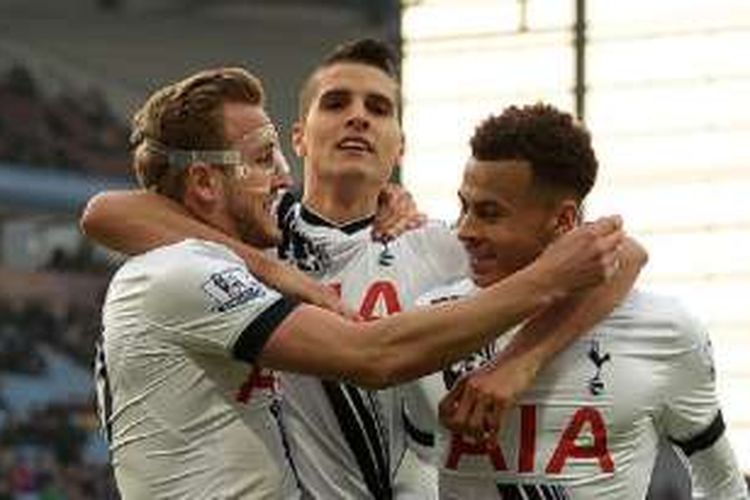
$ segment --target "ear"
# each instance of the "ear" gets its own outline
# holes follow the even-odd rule
[[[299,158],[304,158],[306,154],[306,149],[304,137],[304,123],[302,120],[298,120],[293,124],[292,131],[292,145],[294,150],[296,154]]]
[[[400,165],[399,166],[403,164],[403,159],[405,152],[405,135],[402,130],[401,135],[399,149],[397,155],[396,161],[396,165]]]
[[[579,223],[579,212],[580,206],[579,202],[572,198],[564,198],[556,205],[554,217],[554,232],[555,236],[560,236],[574,229]]]
[[[185,190],[186,198],[189,197],[196,203],[202,206],[209,206],[214,204],[223,197],[223,184],[219,177],[220,173],[209,165],[202,163],[197,163],[190,166],[186,173],[186,183]]]

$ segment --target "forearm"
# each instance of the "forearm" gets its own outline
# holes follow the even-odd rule
[[[194,218],[179,204],[163,196],[146,191],[111,191],[98,194],[89,201],[80,221],[82,230],[88,237],[109,248],[130,255],[138,254],[191,237],[218,242],[230,248],[245,261],[250,271],[262,281],[286,294],[326,307],[335,308],[336,298],[311,278],[276,259],[268,257],[262,252],[211,227]]]
[[[191,217],[185,208],[168,198],[143,190],[138,191],[111,191],[100,193],[90,199],[81,217],[80,224],[82,231],[87,237],[108,248],[129,255],[134,255],[177,242],[189,237],[193,237],[215,241],[230,240],[227,236]]]
[[[356,326],[309,309],[304,313],[294,313],[276,330],[264,349],[266,361],[276,368],[325,376],[345,377],[367,386],[385,386],[411,379],[434,371],[480,348],[518,322],[573,290],[602,281],[609,273],[612,251],[621,241],[620,222],[618,218],[605,218],[592,225],[565,236],[528,266],[466,299],[387,317],[377,321]],[[306,356],[297,356],[302,350]]]
[[[403,313],[366,323],[349,322],[313,308],[293,313],[277,330],[266,345],[261,362],[273,368],[308,373],[324,377],[344,378],[366,387],[379,388],[410,380],[434,371],[476,350],[539,308],[548,304],[556,290],[532,268],[527,268],[466,300]]]
[[[218,242],[228,246],[245,260],[251,270],[263,279],[273,274],[281,264],[272,262],[258,250],[242,243],[192,217],[181,205],[163,196],[143,190],[141,191],[113,191],[101,193],[89,200],[80,221],[83,232],[90,238],[108,248],[130,255],[134,255],[177,242],[189,237]]]

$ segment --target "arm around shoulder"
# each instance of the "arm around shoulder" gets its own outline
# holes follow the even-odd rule
[[[163,196],[144,190],[118,190],[98,193],[88,201],[79,222],[82,231],[87,237],[108,248],[129,255],[136,255],[160,246],[177,242],[189,236],[189,227],[203,225],[196,221],[192,223],[185,209],[175,202]]]

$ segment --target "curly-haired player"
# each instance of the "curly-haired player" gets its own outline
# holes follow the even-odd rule
[[[675,299],[635,290],[609,317],[572,343],[541,371],[533,386],[521,398],[498,437],[476,440],[442,429],[437,440],[440,469],[440,496],[447,499],[513,498],[637,499],[645,496],[660,439],[670,440],[691,463],[695,494],[718,499],[748,498],[744,483],[726,436],[715,388],[710,340],[702,327]],[[420,299],[425,304],[444,302],[446,298],[466,297],[508,277],[542,253],[548,245],[580,225],[580,206],[596,180],[597,162],[588,132],[568,114],[544,104],[510,108],[480,123],[471,140],[472,156],[467,164],[459,194],[462,207],[458,235],[470,257],[471,278],[435,291]],[[478,420],[487,409],[482,401],[514,366],[507,362],[514,353],[499,342],[450,367],[431,381],[435,404],[441,393],[451,391],[441,405],[447,426],[460,430],[463,423]],[[552,310],[550,324],[561,320]]]

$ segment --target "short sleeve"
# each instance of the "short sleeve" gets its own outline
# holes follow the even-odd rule
[[[662,422],[665,431],[670,440],[688,455],[709,447],[721,437],[724,431],[724,423],[722,419],[716,390],[714,360],[709,337],[701,323],[684,313],[677,324],[686,343],[684,352],[670,361],[670,387],[668,388]]]
[[[219,245],[189,240],[165,252],[161,259],[161,264],[149,277],[144,298],[144,319],[162,339],[199,352],[228,355],[250,362],[261,352],[264,345],[277,326],[295,307],[296,303],[263,284],[248,271],[244,263],[228,249]]]

